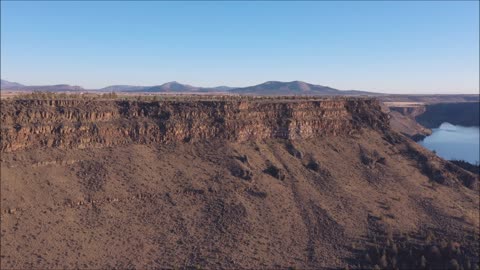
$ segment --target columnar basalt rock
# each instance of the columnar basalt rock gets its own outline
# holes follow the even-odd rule
[[[186,142],[206,140],[215,138],[236,141],[258,140],[273,138],[295,139],[329,135],[347,135],[363,127],[371,127],[377,129],[384,129],[388,127],[388,118],[380,109],[378,101],[371,99],[336,98],[334,99],[300,100],[246,100],[174,101],[149,102],[114,100],[8,100],[2,101],[1,119],[2,123],[1,136],[1,150],[5,152],[43,147],[76,148],[99,147],[134,143],[146,144],[151,143]]]

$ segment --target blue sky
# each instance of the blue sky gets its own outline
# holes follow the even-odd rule
[[[31,85],[65,83],[93,88],[116,84],[153,85],[173,80],[198,86],[247,86],[273,80],[285,81],[300,80],[342,89],[355,89],[395,93],[478,93],[479,81],[479,2],[447,2],[437,1],[415,2],[385,1],[357,2],[135,2],[122,1],[88,2],[61,1],[43,2],[27,2],[1,1],[1,78]]]

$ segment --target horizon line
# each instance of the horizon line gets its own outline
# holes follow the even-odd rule
[[[110,84],[102,87],[94,88],[86,88],[80,85],[76,84],[65,83],[45,84],[32,84],[26,85],[17,81],[12,81],[5,79],[1,78],[1,80],[9,83],[13,83],[20,84],[26,87],[32,87],[39,86],[37,87],[53,86],[66,85],[74,87],[79,87],[86,91],[90,91],[101,90],[108,87],[117,86],[149,87],[161,86],[170,83],[176,83],[187,86],[191,86],[197,88],[209,88],[228,87],[232,89],[244,88],[256,86],[264,84],[269,82],[292,83],[298,82],[316,86],[326,87],[334,89],[341,91],[359,91],[375,93],[379,94],[398,95],[480,95],[480,89],[472,90],[473,93],[468,92],[456,93],[426,93],[418,92],[422,90],[400,91],[395,90],[387,92],[383,91],[368,90],[350,89],[341,89],[326,85],[314,83],[298,80],[289,81],[269,80],[254,84],[245,86],[231,86],[224,84],[212,86],[199,86],[188,83],[184,83],[173,80],[158,84],[147,85],[133,84],[120,84],[122,83]],[[0,87],[0,90],[16,91],[12,89],[4,89]]]

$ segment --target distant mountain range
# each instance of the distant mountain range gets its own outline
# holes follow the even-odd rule
[[[162,93],[166,93],[173,92],[171,93],[179,92],[186,93],[193,92],[191,93],[200,92],[206,92],[204,93],[213,92],[226,92],[234,88],[231,87],[223,86],[206,88],[202,87],[197,87],[185,84],[182,84],[175,81],[169,82],[161,85],[151,86],[137,86],[123,85],[111,86],[100,89],[97,91],[104,91],[127,92],[142,92],[153,93],[157,92]]]
[[[230,87],[226,86],[210,87],[198,87],[179,83],[175,81],[166,83],[161,85],[151,86],[118,85],[114,85],[98,89],[85,89],[79,86],[73,86],[65,84],[55,85],[33,86],[28,86],[13,82],[1,80],[1,90],[12,91],[40,91],[63,92],[77,92],[81,91],[102,92],[156,93],[223,93],[245,95],[326,95],[330,96],[343,95],[373,95],[377,96],[382,94],[372,92],[353,90],[344,91],[325,86],[311,84],[300,81],[285,82],[275,81],[270,81],[257,85],[246,87]]]
[[[24,85],[18,83],[6,81],[5,80],[1,80],[1,89],[13,89],[25,87]]]
[[[85,89],[79,86],[74,86],[66,84],[51,85],[33,86],[28,86],[24,85],[14,82],[10,82],[5,80],[1,80],[0,90],[21,91],[39,91],[60,92],[83,91],[85,91]]]

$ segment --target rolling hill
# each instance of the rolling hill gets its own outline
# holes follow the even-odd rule
[[[28,86],[14,82],[10,82],[5,80],[1,80],[1,84],[0,89],[2,90],[17,91],[37,91],[60,92],[85,91],[87,90],[82,87],[78,86],[74,86],[66,84],[49,85],[29,86]]]
[[[286,82],[274,81],[269,81],[258,85],[240,88],[231,89],[230,92],[238,94],[261,95],[327,95],[331,96],[340,95],[380,95],[377,93],[368,92],[352,90],[348,91],[344,91],[325,86],[310,84],[305,82],[299,81]]]

